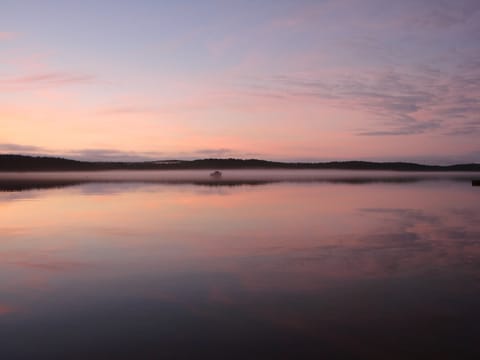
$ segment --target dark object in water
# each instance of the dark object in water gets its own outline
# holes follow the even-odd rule
[[[209,175],[213,178],[219,179],[220,177],[221,179],[222,173],[220,171],[215,171]]]
[[[480,186],[480,180],[472,180],[472,186]]]

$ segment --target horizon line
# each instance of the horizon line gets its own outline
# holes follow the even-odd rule
[[[404,160],[381,160],[377,161],[369,160],[335,160],[313,161],[285,160],[272,160],[260,158],[223,157],[208,157],[184,159],[177,158],[142,160],[97,160],[77,159],[73,157],[58,155],[41,155],[10,153],[0,153],[0,156],[14,156],[30,158],[42,158],[59,159],[84,163],[104,163],[109,164],[120,163],[131,164],[154,163],[160,163],[175,162],[187,162],[211,160],[219,161],[226,161],[230,160],[239,161],[258,161],[283,164],[303,164],[307,165],[320,164],[343,163],[360,163],[383,164],[398,164],[417,165],[431,167],[450,167],[462,165],[480,165],[480,162],[469,162],[453,163],[444,165],[436,164],[429,164]]]

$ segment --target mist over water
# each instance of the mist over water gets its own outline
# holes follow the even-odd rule
[[[188,183],[208,185],[233,185],[280,182],[337,182],[341,183],[398,182],[410,182],[444,180],[469,181],[480,177],[473,172],[421,172],[389,171],[313,170],[285,170],[257,169],[255,170],[223,170],[221,177],[213,177],[209,174],[214,170],[167,170],[117,171],[119,170],[80,172],[76,171],[66,172],[0,172],[0,190],[8,185],[27,185],[70,184],[74,185],[84,183],[117,182],[170,183]]]
[[[211,179],[209,171],[123,172],[0,174],[0,359],[63,358],[73,359],[192,358],[244,359],[287,358],[449,359],[474,358],[480,354],[477,344],[480,318],[480,188],[470,186],[472,174],[326,171],[226,171],[220,180]]]

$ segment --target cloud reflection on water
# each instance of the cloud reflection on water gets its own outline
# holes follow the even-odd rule
[[[14,329],[29,341],[42,332],[36,324],[49,324],[46,338],[71,343],[74,350],[93,333],[100,337],[102,342],[92,341],[92,350],[98,357],[129,352],[126,339],[142,348],[176,351],[198,341],[206,355],[213,338],[220,348],[230,343],[249,345],[258,351],[289,351],[278,342],[284,337],[311,354],[313,342],[325,344],[324,353],[365,353],[373,358],[386,356],[393,341],[386,334],[399,333],[407,345],[419,346],[415,336],[422,338],[433,331],[440,339],[448,339],[452,333],[444,325],[459,329],[468,337],[470,321],[480,318],[480,311],[473,301],[480,293],[480,210],[476,189],[461,182],[423,181],[412,183],[370,183],[358,186],[346,183],[276,183],[268,185],[236,187],[220,192],[190,184],[88,184],[70,188],[34,190],[36,201],[23,201],[12,198],[10,193],[0,194],[0,281],[0,303],[16,303],[23,311],[9,314],[9,322],[0,327],[0,336],[7,339],[10,351],[19,348],[5,329]],[[70,332],[61,332],[63,324],[76,324]],[[412,321],[416,321],[416,331],[405,330]],[[367,351],[354,338],[371,345]]]

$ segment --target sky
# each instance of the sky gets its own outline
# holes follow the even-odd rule
[[[0,0],[0,153],[62,156],[90,160],[184,159],[222,157],[256,158],[290,161],[369,160],[380,161],[411,161],[441,164],[480,161],[480,0],[410,0],[396,1],[374,0],[205,0],[201,1],[123,0]]]

